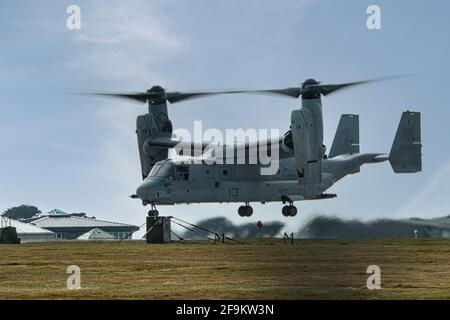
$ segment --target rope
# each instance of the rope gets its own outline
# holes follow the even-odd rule
[[[172,222],[194,233],[210,241],[214,241],[214,240],[196,231],[195,230],[185,226],[175,221]]]
[[[179,239],[180,243],[191,244],[201,244],[200,242],[196,242],[188,239],[185,239],[181,237],[177,234],[175,232],[171,231],[175,236]]]
[[[175,235],[180,241],[187,241],[181,237],[173,231],[170,232]]]
[[[176,217],[173,217],[171,218],[177,220],[194,227],[209,233],[214,235],[214,236],[218,235],[217,233],[207,229],[193,224]],[[246,242],[240,241],[224,236],[224,238],[236,244],[247,244]],[[195,232],[195,231],[182,225],[181,226],[193,232]],[[211,240],[213,240],[215,243],[215,240],[208,238],[206,239]],[[180,224],[174,221],[176,224],[180,225]],[[224,243],[226,243],[225,241]]]
[[[172,217],[172,218],[180,221],[184,223],[192,226],[204,231],[212,234],[216,234],[216,233],[212,231],[199,226],[193,224],[178,218],[174,217]]]
[[[217,233],[202,227],[172,216],[172,222],[192,232],[209,241],[216,243],[217,236],[221,238],[219,234]],[[229,237],[223,236],[223,238],[232,242],[233,243],[226,242],[222,243],[229,244],[247,244],[245,242],[233,239]],[[197,231],[182,224],[183,223],[203,231],[210,234],[214,235],[215,239],[211,239],[211,238]],[[144,239],[152,230],[157,224],[161,223],[161,220],[158,220],[140,239]],[[173,231],[171,231],[180,241],[184,242],[195,243],[191,241],[193,240],[188,240],[181,237]],[[134,233],[129,233],[126,237],[118,241],[122,241],[127,239]],[[145,221],[136,231],[141,229],[146,223]],[[174,221],[175,220],[181,221],[181,223]]]
[[[230,238],[225,236],[225,239],[229,240],[235,243],[236,244],[248,244],[248,243],[238,240]]]
[[[122,240],[126,240],[130,238],[130,235],[131,237],[133,233],[139,230],[145,225],[146,225],[146,222],[144,222],[140,227],[139,225],[138,229],[132,232],[128,233],[128,235],[124,238],[120,239],[119,242],[124,241]]]

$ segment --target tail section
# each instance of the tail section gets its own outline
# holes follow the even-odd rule
[[[337,129],[329,155],[330,158],[343,154],[350,154],[359,153],[359,116],[354,114],[345,114],[342,115]]]
[[[393,144],[389,156],[390,163],[395,173],[413,173],[422,171],[421,134],[420,113],[407,111],[403,113],[401,118]]]

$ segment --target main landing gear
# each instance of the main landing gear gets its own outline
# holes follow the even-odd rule
[[[150,217],[157,217],[159,215],[159,211],[156,208],[155,204],[153,203],[151,203],[151,210],[149,210],[148,215]]]
[[[288,205],[287,205],[282,208],[282,212],[283,216],[288,217],[292,217],[296,215],[297,213],[297,208],[292,204]]]
[[[248,203],[244,206],[240,206],[238,210],[238,212],[239,216],[244,217],[250,217],[253,213],[253,209]]]

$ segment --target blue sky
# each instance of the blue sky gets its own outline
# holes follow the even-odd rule
[[[204,0],[124,1],[2,1],[0,15],[0,151],[0,206],[1,210],[23,203],[33,204],[46,211],[56,208],[68,211],[83,211],[100,218],[141,224],[147,211],[139,202],[128,198],[141,181],[134,127],[136,116],[146,111],[145,105],[71,95],[63,92],[118,90],[122,91],[145,90],[156,83],[173,90],[240,88],[266,88],[294,86],[311,77],[326,82],[350,81],[406,73],[419,73],[414,77],[361,87],[324,98],[325,142],[329,148],[341,113],[360,113],[361,150],[365,152],[389,152],[401,112],[408,109],[422,112],[423,173],[411,175],[394,175],[388,163],[364,167],[359,175],[348,176],[329,191],[338,194],[338,199],[298,203],[299,215],[292,219],[282,217],[280,204],[254,205],[255,214],[249,220],[281,220],[287,223],[287,231],[296,231],[306,219],[318,213],[365,220],[380,217],[438,216],[450,214],[450,157],[448,120],[450,115],[449,71],[450,41],[450,4],[446,1],[340,1],[318,0],[275,1],[208,1]],[[169,113],[175,127],[192,129],[194,120],[203,120],[203,128],[277,128],[284,132],[288,129],[291,111],[300,106],[300,101],[270,97],[230,96],[191,101],[170,107]],[[224,215],[236,222],[244,222],[236,213],[237,205],[207,204],[159,208],[161,212],[193,221],[216,215]],[[81,7],[81,30],[69,30],[65,27],[67,7],[73,3]],[[366,28],[367,7],[372,4],[380,5],[382,29],[370,31]]]

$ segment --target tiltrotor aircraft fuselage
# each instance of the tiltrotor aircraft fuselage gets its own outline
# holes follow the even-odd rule
[[[251,216],[253,212],[250,202],[279,202],[285,204],[281,211],[284,216],[295,216],[298,212],[293,202],[305,200],[316,200],[332,198],[337,195],[325,193],[330,187],[345,176],[360,172],[361,165],[389,161],[395,173],[412,173],[422,171],[420,113],[408,111],[403,113],[391,148],[390,153],[359,153],[359,116],[354,114],[342,115],[329,153],[327,155],[323,140],[323,125],[321,96],[330,94],[343,88],[371,82],[375,80],[339,84],[323,85],[312,79],[308,79],[299,87],[271,90],[245,90],[214,92],[167,92],[160,87],[154,87],[146,92],[103,94],[138,100],[149,104],[149,112],[137,118],[137,134],[143,181],[132,198],[140,198],[143,204],[153,206],[148,214],[157,215],[156,205],[169,205],[187,203],[221,203],[234,202],[244,204],[237,209],[240,216]],[[211,145],[207,143],[199,145],[193,142],[175,140],[172,136],[172,125],[167,114],[167,102],[174,103],[197,97],[228,93],[233,94],[242,93],[271,94],[296,98],[301,97],[302,107],[292,111],[290,129],[283,137],[268,142],[268,154],[277,152],[279,160],[277,170],[269,175],[261,175],[261,169],[268,166],[258,161],[252,164],[247,161],[229,163],[225,161],[203,161],[210,158]],[[263,141],[232,146],[222,145],[223,157],[232,149],[234,158],[241,154],[248,161],[251,152],[257,152],[267,143]],[[183,150],[200,150],[201,161],[194,163],[188,159],[176,160],[168,159],[168,150],[172,148],[179,151],[180,145]]]

